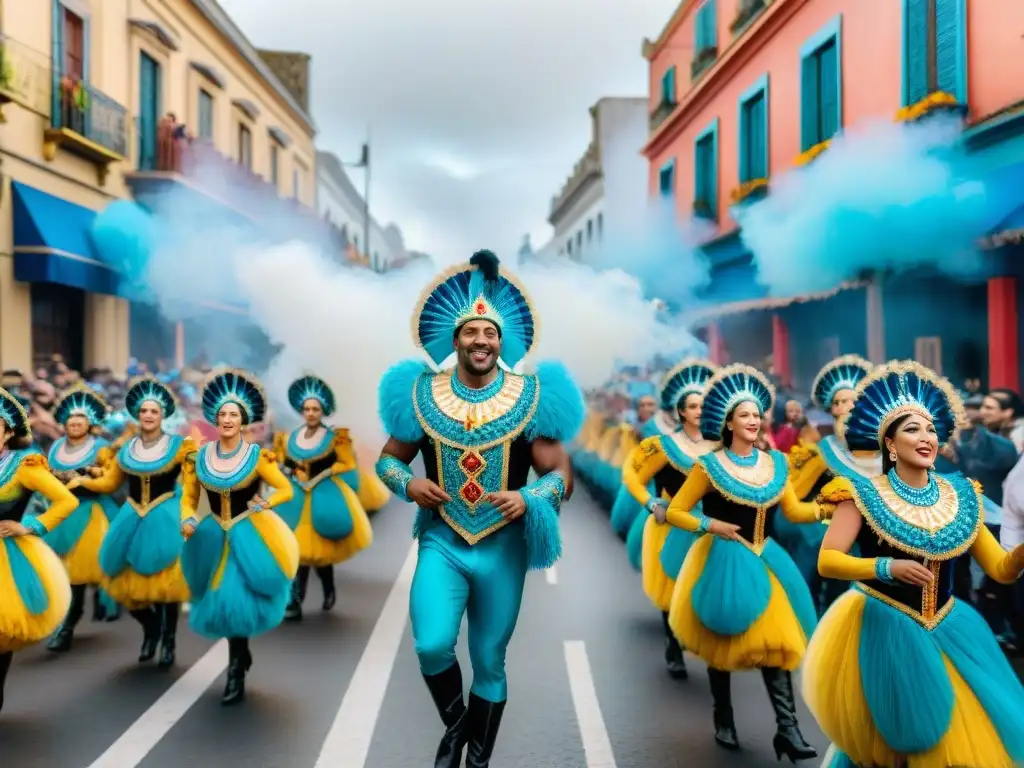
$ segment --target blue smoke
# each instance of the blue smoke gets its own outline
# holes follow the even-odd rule
[[[755,256],[760,281],[774,295],[787,296],[828,290],[867,271],[890,269],[898,272],[927,265],[963,281],[984,276],[983,260],[975,244],[992,223],[992,210],[1001,202],[972,171],[969,158],[960,147],[958,120],[934,118],[918,124],[875,123],[835,139],[829,149],[810,165],[773,178],[769,197],[733,212],[742,229],[741,238]]]
[[[110,204],[94,219],[90,235],[94,246],[104,257],[108,264],[122,273],[121,291],[124,296],[132,301],[153,302],[155,298],[146,281],[151,254],[161,239],[158,224],[151,215],[132,202],[120,200]]]

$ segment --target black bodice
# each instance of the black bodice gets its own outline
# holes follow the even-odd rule
[[[166,470],[146,475],[126,474],[128,481],[128,497],[136,504],[144,508],[165,496],[174,493],[176,489],[176,483],[181,471],[181,463],[174,463]]]
[[[335,462],[335,452],[333,448],[320,457],[312,460],[298,460],[286,455],[284,462],[284,466],[294,471],[299,470],[303,471],[309,479],[315,478],[332,467]]]
[[[670,463],[666,463],[665,467],[658,471],[653,478],[655,485],[657,496],[667,495],[670,499],[674,497],[681,487],[687,476],[681,472]]]
[[[23,487],[19,487],[19,495],[15,498],[8,501],[0,502],[0,521],[20,521],[26,510],[32,496],[32,492]]]
[[[755,546],[761,546],[766,538],[773,535],[774,518],[778,508],[776,504],[764,510],[736,502],[723,496],[717,489],[712,488],[703,496],[703,515],[727,523],[739,526],[739,535],[749,543]]]
[[[228,491],[218,491],[204,486],[212,514],[222,521],[228,521],[239,517],[247,512],[249,503],[260,491],[261,479],[258,473],[253,472],[251,477],[245,485],[236,487]]]

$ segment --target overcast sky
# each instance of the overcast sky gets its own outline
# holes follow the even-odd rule
[[[368,127],[372,138],[371,208],[378,221],[398,223],[409,246],[449,259],[485,246],[508,256],[528,231],[539,248],[551,234],[546,222],[550,200],[585,149],[590,137],[589,107],[602,96],[645,95],[648,71],[640,50],[643,37],[656,37],[680,0],[476,0],[340,0],[220,0],[257,47],[304,51],[312,55],[312,111],[319,128],[318,145],[345,160],[357,158]],[[353,181],[362,188],[361,171],[351,171]]]

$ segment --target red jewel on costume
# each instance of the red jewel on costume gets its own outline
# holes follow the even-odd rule
[[[478,302],[476,305],[475,310],[478,315],[482,315],[486,314],[486,305],[482,302]]]

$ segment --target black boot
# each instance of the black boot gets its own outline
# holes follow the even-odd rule
[[[129,613],[143,628],[143,639],[138,659],[139,663],[145,663],[150,661],[155,657],[160,639],[161,627],[160,618],[155,607],[141,609],[133,610]]]
[[[715,730],[715,742],[726,750],[735,751],[739,749],[738,737],[734,722],[731,700],[731,676],[729,672],[708,668],[708,674],[713,700],[713,719]]]
[[[84,611],[86,596],[86,585],[72,585],[71,590],[71,601],[68,612],[63,623],[50,640],[46,646],[49,651],[60,653],[69,651],[72,645],[75,627],[81,619]]]
[[[245,677],[252,664],[252,657],[249,649],[248,638],[229,638],[229,660],[225,690],[221,700],[222,706],[228,706],[236,704],[242,701],[245,695]]]
[[[107,619],[107,609],[102,598],[102,594],[100,589],[95,589],[93,595],[93,615],[92,620],[95,622],[105,622]]]
[[[469,732],[468,748],[466,758],[466,768],[489,768],[491,758],[506,702],[489,702],[471,693],[466,716]]]
[[[302,604],[305,598],[310,571],[309,566],[300,566],[296,576],[292,583],[291,599],[285,613],[285,620],[295,622],[302,620]]]
[[[460,665],[456,662],[448,669],[436,675],[424,675],[425,682],[446,729],[437,751],[435,759],[435,768],[460,768],[466,739],[466,708],[463,695],[463,683]]]
[[[158,666],[162,668],[168,668],[174,665],[176,648],[176,632],[179,614],[179,605],[175,603],[157,605],[157,611],[160,616],[161,624],[160,646],[161,650]]]
[[[666,644],[665,659],[668,671],[670,677],[677,680],[684,680],[688,678],[688,672],[686,666],[682,647],[674,635],[669,625],[668,616],[668,612],[663,612],[663,622],[666,634]]]
[[[4,692],[7,675],[11,665],[13,657],[13,652],[8,652],[0,654],[0,711],[2,711],[4,703]]]
[[[808,760],[818,757],[814,747],[807,743],[798,728],[792,679],[790,672],[775,668],[762,668],[762,674],[769,697],[776,715],[777,731],[773,743],[778,761],[785,755],[794,763],[800,760]]]
[[[325,566],[317,569],[317,573],[322,585],[323,596],[322,611],[329,611],[333,608],[336,602],[335,577],[333,566]]]

